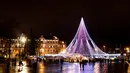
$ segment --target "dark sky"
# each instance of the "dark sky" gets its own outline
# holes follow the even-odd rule
[[[45,38],[49,38],[50,34],[58,36],[61,40],[67,41],[69,43],[71,41],[75,34],[77,30],[81,17],[84,17],[84,20],[86,24],[88,31],[89,32],[92,39],[99,45],[108,44],[108,45],[123,44],[129,44],[130,40],[130,8],[129,4],[127,0],[83,0],[56,0],[42,0],[38,1],[38,0],[33,1],[29,0],[11,0],[9,2],[8,0],[0,2],[0,34],[1,36],[5,36],[9,35],[13,37],[14,36],[18,36],[21,32],[25,33],[28,37],[30,34],[30,30],[32,27],[33,34],[36,38],[40,37],[41,33]]]

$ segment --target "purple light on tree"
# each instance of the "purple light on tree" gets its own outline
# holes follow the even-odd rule
[[[102,54],[102,55],[106,55],[107,53],[104,52],[98,48],[98,47],[93,41],[89,35],[86,28],[83,18],[81,18],[80,24],[78,28],[77,32],[75,36],[71,42],[66,49],[62,52],[60,53],[63,54],[70,54],[68,55],[79,54],[85,56],[90,56]]]

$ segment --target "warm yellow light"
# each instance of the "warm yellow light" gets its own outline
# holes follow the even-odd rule
[[[24,37],[23,37],[19,40],[23,43],[27,42],[26,41],[26,38]]]
[[[103,45],[104,48],[107,46]]]
[[[65,45],[63,45],[63,48],[65,48]]]
[[[44,49],[40,49],[40,50],[43,54],[44,50]]]
[[[62,44],[64,44],[64,41],[62,41]]]
[[[128,46],[126,49],[127,50],[129,50]]]
[[[17,43],[17,47],[21,46],[19,45],[21,44]]]
[[[45,44],[43,44],[43,47],[45,47]]]
[[[126,47],[126,51],[129,52],[130,52],[130,48],[128,47]]]
[[[111,58],[111,60],[114,60],[116,58]]]
[[[20,42],[25,43],[27,39],[23,33],[22,34],[19,39]]]

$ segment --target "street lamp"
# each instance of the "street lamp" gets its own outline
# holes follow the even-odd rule
[[[130,48],[128,47],[125,48],[125,49],[128,54],[130,52]]]
[[[25,44],[26,40],[26,37],[22,34],[20,37],[20,42],[24,44]]]
[[[103,45],[103,51],[106,52],[106,47],[107,46]]]
[[[20,55],[21,52],[21,49],[20,48],[23,48],[23,50],[27,39],[23,33],[22,33],[20,37],[18,37],[18,44],[17,45],[19,46],[19,66],[21,66],[22,62],[20,58],[22,57],[20,57],[21,53]],[[19,68],[18,71],[21,71],[21,68]]]
[[[18,38],[19,46],[19,60],[20,58],[20,51],[21,53],[20,48],[23,47],[23,50],[27,39],[27,37],[22,33],[20,37]]]

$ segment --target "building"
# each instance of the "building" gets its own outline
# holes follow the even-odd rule
[[[9,42],[9,39],[5,38],[0,38],[0,54],[5,57],[9,57],[9,56],[9,54],[11,58],[13,58],[17,53],[18,55],[18,49],[19,49],[17,45],[17,41],[19,40],[15,39],[11,39],[11,42]],[[9,49],[10,50],[10,54],[9,53]]]
[[[39,39],[38,43],[39,47],[37,49],[37,55],[40,56],[44,56],[46,54],[58,54],[59,53],[66,48],[66,43],[65,45],[64,41],[60,41],[56,36],[53,36],[53,39],[45,39],[42,35]]]
[[[1,36],[0,41],[0,55],[1,55],[7,58],[10,56],[10,58],[16,58],[17,56],[17,58],[22,55],[25,54],[25,48],[26,40],[27,40],[29,39],[26,39],[25,35],[23,34],[18,38],[14,39],[2,38]],[[27,41],[27,42],[28,42],[29,41]]]
[[[22,43],[18,40],[20,39],[12,39],[11,42],[12,40],[10,50],[12,51],[10,52],[11,56],[10,54],[11,58],[17,57],[18,59],[20,55],[21,57],[24,53],[25,55],[25,48],[26,50],[25,45],[25,43]]]
[[[19,58],[19,56],[22,56],[29,55],[28,53],[30,52],[29,47],[28,48],[30,41],[31,43],[30,39],[27,39],[26,37],[26,43],[25,40],[25,35],[24,38],[20,39],[22,38],[11,39],[11,42],[9,42],[9,39],[5,38],[0,38],[0,55],[1,55],[8,58],[9,56],[9,54],[11,58]],[[59,39],[55,36],[54,35],[53,39],[47,39],[43,38],[43,37],[42,35],[39,39],[35,39],[36,43],[35,44],[35,48],[34,52],[35,52],[37,56],[41,56],[42,54],[42,56],[46,54],[57,54],[66,48],[66,46],[64,42],[65,41],[59,41]],[[9,53],[9,48],[10,49],[10,55]]]
[[[8,52],[9,48],[8,39],[4,38],[1,37],[0,40],[0,56],[8,57],[6,56],[8,56]]]

